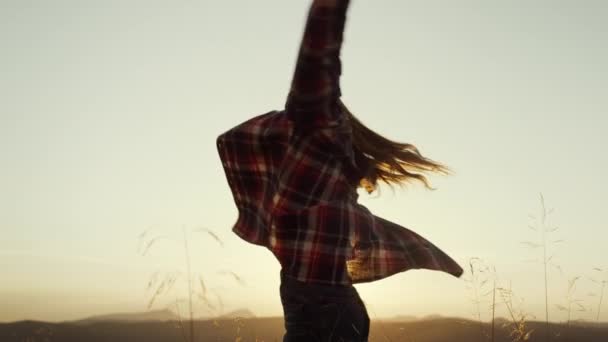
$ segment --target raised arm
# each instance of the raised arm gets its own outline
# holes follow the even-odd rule
[[[338,108],[337,104],[341,94],[339,82],[341,71],[340,53],[342,44],[346,15],[350,0],[314,0],[310,8],[293,78],[286,105],[286,112],[298,125],[307,126],[325,126],[337,119],[341,112]]]

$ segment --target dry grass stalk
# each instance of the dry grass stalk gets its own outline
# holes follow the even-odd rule
[[[505,306],[509,315],[511,328],[510,337],[513,338],[512,342],[529,341],[533,331],[527,327],[527,320],[531,317],[521,309],[521,305],[518,307],[514,307],[513,301],[515,297],[511,288],[499,287],[497,289],[502,301]]]
[[[213,238],[219,245],[223,247],[224,246],[224,242],[223,241],[216,233],[209,229],[202,227],[200,228],[194,229],[193,232],[201,232],[205,233],[209,236]]]
[[[194,326],[193,303],[192,278],[191,265],[191,261],[189,249],[188,238],[187,233],[185,227],[182,228],[183,236],[184,248],[185,256],[185,260],[187,271],[188,298],[189,308],[189,313],[190,321],[189,319],[190,335],[190,341],[195,341]]]
[[[236,326],[236,329],[235,342],[239,342],[243,341],[241,334],[242,329],[245,325],[243,318],[239,317],[237,317],[233,320]]]
[[[223,275],[227,275],[234,279],[239,285],[244,286],[246,285],[246,283],[244,279],[234,272],[233,271],[229,271],[223,270],[224,271],[219,271],[218,274]]]
[[[178,319],[178,327],[182,335],[182,337],[184,341],[188,341],[187,337],[185,333],[185,329],[179,307],[179,302],[176,298],[175,305],[176,311]]]
[[[552,245],[563,242],[562,240],[551,240],[549,236],[559,230],[559,228],[548,223],[548,217],[553,211],[553,209],[547,209],[544,197],[541,192],[540,197],[540,201],[541,207],[539,216],[531,214],[530,218],[535,222],[528,227],[534,231],[540,233],[540,237],[538,242],[523,242],[523,244],[532,249],[542,249],[542,255],[541,264],[543,265],[545,304],[545,341],[549,341],[550,332],[549,317],[549,303],[548,290],[549,286],[548,281],[548,270],[549,266],[553,266],[561,272],[561,267],[553,262],[553,255],[549,255],[549,247]]]
[[[495,342],[495,336],[496,308],[496,296],[497,288],[496,279],[494,279],[492,283],[493,283],[492,290],[492,303],[491,307],[492,311],[491,324],[491,342]]]
[[[496,273],[495,268],[490,266],[480,258],[474,257],[469,260],[469,273],[465,280],[467,284],[467,288],[471,293],[471,301],[474,305],[475,309],[474,315],[482,336],[493,341],[495,336],[494,325],[495,320],[496,300],[495,294],[496,292]],[[492,321],[492,329],[490,333],[486,332],[482,312],[482,304],[488,304],[491,311]],[[493,296],[491,301],[486,298],[491,295]]]
[[[596,321],[599,322],[601,314],[601,312],[605,291],[608,286],[608,272],[606,272],[600,268],[594,268],[593,271],[598,275],[589,279],[599,287],[599,299],[597,306]],[[605,272],[606,276],[602,279],[601,275]],[[592,292],[591,296],[598,296],[598,295]]]
[[[200,293],[195,297],[192,268],[189,243],[189,233],[184,226],[182,230],[182,244],[184,252],[184,261],[186,269],[185,278],[188,295],[183,299],[175,299],[174,305],[178,318],[178,326],[182,333],[182,338],[187,342],[194,342],[196,338],[194,326],[194,306],[195,298],[200,299],[206,309],[216,312],[218,309],[221,314],[224,307],[221,297],[217,291],[213,289],[208,289],[201,275],[198,275],[199,289]],[[174,271],[172,272],[162,272],[156,271],[150,277],[147,286],[147,291],[151,293],[147,307],[149,311],[154,305],[159,297],[167,296],[184,273]],[[150,228],[139,235],[138,253],[144,256],[150,251],[152,247],[162,240],[178,241],[178,239],[171,239],[169,235],[150,236]],[[188,334],[186,334],[186,328],[183,323],[182,316],[179,309],[179,302],[185,302],[188,306],[188,315],[189,319]],[[210,230],[205,228],[198,228],[193,232],[204,232],[223,248],[224,244],[217,234]],[[234,272],[226,271],[222,271],[226,274],[230,274],[239,284],[245,284],[244,280]],[[209,296],[210,291],[215,297],[216,304],[213,303]],[[220,325],[216,320],[216,326]]]
[[[158,278],[160,273],[155,272],[151,277],[148,283],[148,291],[153,290],[152,294],[150,297],[147,307],[149,311],[155,303],[156,299],[168,293],[174,286],[177,280],[181,275],[178,273],[166,273],[162,279]]]
[[[584,302],[580,299],[575,298],[576,286],[576,282],[581,278],[577,276],[578,277],[571,278],[569,282],[567,298],[568,306],[568,320],[567,322],[570,326],[571,319],[571,315],[573,308],[571,307],[576,306],[576,311],[581,312],[585,312],[586,310],[585,306],[581,303]]]
[[[582,300],[575,298],[576,286],[577,282],[580,278],[579,275],[568,280],[568,286],[566,294],[566,301],[565,305],[556,305],[558,310],[566,313],[567,317],[565,323],[565,334],[567,338],[570,329],[572,317],[573,306],[577,307],[577,311],[582,312],[586,311],[586,309],[582,303]]]

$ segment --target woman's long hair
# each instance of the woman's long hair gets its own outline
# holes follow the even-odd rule
[[[355,117],[340,100],[340,105],[347,115],[351,123],[355,161],[361,173],[360,185],[370,194],[377,188],[379,180],[389,185],[403,185],[412,181],[418,181],[424,184],[426,188],[433,189],[424,173],[432,173],[449,174],[450,170],[447,166],[422,156],[416,147],[411,144],[396,142],[386,138],[368,128]]]

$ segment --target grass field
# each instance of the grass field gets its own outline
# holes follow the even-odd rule
[[[0,325],[0,341],[5,342],[120,342],[144,341],[149,342],[174,342],[183,340],[182,332],[177,321],[157,322],[91,322],[51,323],[24,321]],[[487,337],[480,336],[480,325],[476,322],[453,318],[437,318],[433,319],[404,322],[374,321],[371,328],[370,341],[437,342],[473,342],[490,341]],[[282,341],[283,329],[283,317],[264,318],[196,321],[197,341],[204,342],[237,341],[241,342]],[[608,342],[608,324],[584,323],[574,323],[567,329],[562,325],[551,325],[552,334],[551,341],[588,342]],[[513,341],[507,321],[498,319],[495,342]],[[545,322],[527,322],[532,331],[529,341],[543,341]],[[490,327],[487,323],[484,330],[489,332]]]

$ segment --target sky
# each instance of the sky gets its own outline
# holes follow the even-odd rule
[[[212,1],[61,0],[47,1],[0,0],[0,317],[0,322],[27,319],[64,321],[102,313],[146,311],[151,295],[146,286],[152,274],[180,273],[176,286],[156,301],[151,309],[184,308],[186,263],[184,240],[187,236],[193,275],[201,275],[219,311],[247,308],[259,316],[280,315],[279,264],[269,251],[243,242],[230,231],[237,214],[216,150],[215,137],[246,119],[283,106],[291,79],[309,0]],[[541,250],[522,243],[539,241],[541,234],[528,228],[541,209],[540,194],[552,212],[546,224],[560,228],[549,235],[548,255],[554,255],[548,270],[550,320],[564,320],[567,315],[556,308],[568,302],[568,280],[579,276],[572,299],[581,301],[586,311],[572,313],[575,318],[596,319],[600,287],[590,279],[607,280],[608,270],[606,219],[608,99],[608,4],[604,1],[448,1],[375,0],[351,2],[342,54],[344,102],[365,124],[389,138],[415,144],[424,155],[451,166],[453,176],[431,176],[434,192],[417,185],[395,190],[384,187],[375,195],[360,194],[360,202],[376,214],[410,228],[432,241],[468,269],[470,258],[480,258],[494,269],[498,286],[511,288],[520,309],[544,320],[544,282]],[[469,271],[462,280],[439,272],[415,270],[357,287],[373,319],[398,315],[475,317]],[[145,230],[144,243],[160,236],[143,255],[140,236]],[[487,297],[482,298],[481,317],[489,318]],[[608,306],[605,302],[599,319],[608,321]],[[221,246],[205,229],[212,230],[222,241]]]

